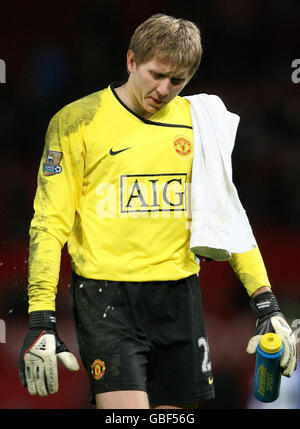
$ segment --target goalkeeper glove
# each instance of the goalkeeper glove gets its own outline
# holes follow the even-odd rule
[[[272,332],[278,334],[281,338],[284,347],[284,351],[280,363],[282,374],[288,377],[290,377],[296,368],[296,339],[289,325],[280,311],[279,305],[275,296],[272,292],[265,292],[258,295],[250,301],[250,305],[254,313],[257,317],[256,328],[254,334],[250,340],[247,347],[247,353],[252,354],[256,353],[256,350],[262,336],[266,333]]]
[[[55,314],[53,311],[35,311],[29,314],[29,331],[25,338],[21,351],[19,363],[19,376],[23,387],[27,387],[29,394],[34,395],[46,396],[58,392],[57,356],[66,367],[66,368],[74,372],[80,369],[76,358],[66,347],[57,334]]]

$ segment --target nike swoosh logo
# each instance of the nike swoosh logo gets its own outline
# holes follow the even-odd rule
[[[109,153],[113,156],[118,154],[131,148],[132,147],[127,147],[129,148],[125,148],[117,151],[113,151],[113,149],[111,148]]]

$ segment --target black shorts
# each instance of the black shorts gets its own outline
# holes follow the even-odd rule
[[[203,314],[201,292],[197,275],[176,281],[150,282],[121,282],[85,279],[73,273],[71,287],[71,301],[75,322],[79,351],[86,370],[90,378],[91,395],[90,400],[95,404],[95,394],[109,391],[130,390],[141,390],[147,392],[151,405],[176,405],[202,401],[214,398],[214,390],[208,344]]]

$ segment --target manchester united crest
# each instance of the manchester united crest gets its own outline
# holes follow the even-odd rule
[[[192,145],[190,141],[187,138],[183,137],[177,137],[173,144],[175,150],[177,154],[183,157],[187,157],[187,156],[191,155],[192,151]]]
[[[96,380],[98,380],[102,378],[104,374],[106,369],[104,361],[103,361],[99,359],[95,359],[91,365],[91,373],[92,377]]]

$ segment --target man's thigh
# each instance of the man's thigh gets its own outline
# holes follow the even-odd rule
[[[104,399],[111,394],[115,397],[117,392],[137,392],[136,397],[145,396],[139,392],[147,392],[146,382],[148,358],[150,346],[148,341],[144,334],[138,327],[133,319],[125,285],[121,285],[116,282],[97,281],[84,279],[74,275],[71,288],[72,304],[75,320],[78,344],[82,360],[90,379],[91,393],[91,402],[95,403],[95,395],[102,394]],[[134,288],[133,294],[138,292],[138,288]]]
[[[96,405],[98,409],[150,409],[147,393],[143,391],[131,390],[125,390],[123,391],[117,391],[107,392],[96,394]]]
[[[187,408],[182,404],[197,404],[201,401],[210,399],[214,397],[214,391],[210,357],[208,342],[203,312],[202,299],[199,281],[196,275],[173,284],[171,284],[161,302],[161,309],[157,309],[158,318],[154,319],[151,328],[156,346],[155,356],[147,382],[147,390],[151,405],[160,406],[176,406],[182,408]]]
[[[96,405],[97,409],[150,409],[148,408],[157,409],[193,409],[197,408],[198,404],[196,403],[177,405],[165,405],[151,406],[149,403],[148,396],[146,392],[133,390],[126,390],[124,391],[117,391],[101,393],[95,395],[96,401]]]

